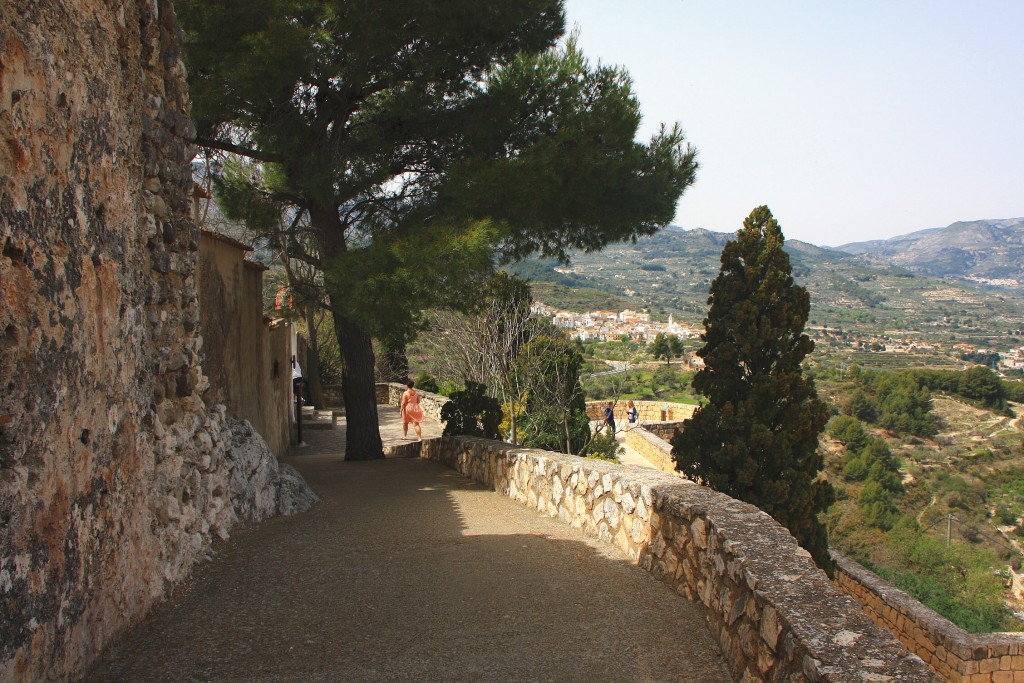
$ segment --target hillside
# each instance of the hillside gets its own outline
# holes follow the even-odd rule
[[[837,248],[851,254],[864,254],[914,271],[941,277],[966,278],[988,280],[1017,280],[1017,287],[1024,285],[1024,218],[999,220],[982,220],[954,223],[946,227],[924,230],[889,239],[847,244]],[[1010,282],[1001,284],[1013,286]]]
[[[874,255],[848,253],[793,240],[786,242],[796,280],[811,292],[812,309],[809,324],[834,329],[942,342],[963,342],[999,350],[1024,344],[1024,289],[988,287],[963,280],[943,279],[884,262]],[[633,244],[612,245],[600,253],[574,253],[568,266],[551,261],[531,260],[516,264],[510,269],[534,281],[556,283],[562,303],[569,303],[579,293],[594,290],[613,296],[635,309],[650,309],[657,317],[673,313],[679,319],[698,326],[705,315],[709,285],[719,270],[721,249],[733,234],[670,227]]]

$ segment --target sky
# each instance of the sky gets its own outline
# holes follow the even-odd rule
[[[882,239],[965,220],[1024,217],[1024,1],[1014,0],[566,0],[568,27],[577,29],[580,46],[591,61],[624,66],[631,73],[644,116],[640,137],[647,139],[661,123],[680,122],[699,155],[698,179],[680,199],[674,225],[734,233],[752,208],[767,203],[788,238],[829,246],[871,239]]]

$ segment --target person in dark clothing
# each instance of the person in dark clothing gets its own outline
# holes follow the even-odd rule
[[[604,409],[604,421],[608,426],[613,435],[616,431],[613,403],[609,401]]]

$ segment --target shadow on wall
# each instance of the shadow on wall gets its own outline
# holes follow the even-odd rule
[[[839,591],[785,529],[756,507],[662,472],[629,469],[614,464],[465,437],[424,441],[421,456],[441,462],[490,488],[613,545],[679,593],[706,606],[709,623],[737,680],[866,680],[917,681],[934,681],[934,674],[889,633],[870,622],[856,603]]]

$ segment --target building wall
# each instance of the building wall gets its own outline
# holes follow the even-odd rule
[[[229,416],[248,420],[279,458],[288,450],[291,425],[291,396],[290,329],[286,324],[272,324],[263,317],[263,267],[245,261],[246,246],[212,233],[201,234],[197,275],[203,337],[203,366],[210,382],[203,397],[210,405],[224,403]]]
[[[200,319],[194,275],[199,235],[189,216],[191,126],[178,31],[170,0],[5,0],[0,11],[0,609],[0,681],[75,679],[118,631],[134,623],[207,553],[213,536],[225,537],[236,519],[228,497],[224,415],[201,400]]]

